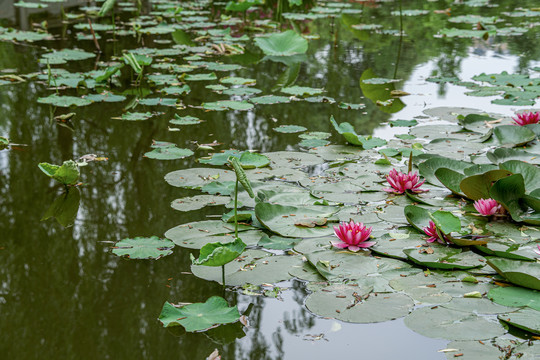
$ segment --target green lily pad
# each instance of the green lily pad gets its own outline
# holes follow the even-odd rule
[[[214,236],[230,234],[234,233],[234,226],[221,221],[213,220],[208,220],[206,221],[202,221],[189,223],[177,226],[169,230],[165,233],[165,237],[171,240],[181,247],[200,238],[207,238],[211,239]],[[250,226],[239,224],[238,230],[241,232],[253,229]]]
[[[38,98],[38,103],[49,104],[54,106],[65,107],[72,107],[70,106],[79,107],[86,106],[92,104],[92,101],[88,99],[71,96],[62,96],[53,94],[47,97]]]
[[[263,96],[250,98],[249,101],[255,104],[273,104],[284,103],[288,103],[291,101],[289,97],[283,96],[269,95],[265,95]]]
[[[373,295],[375,294],[369,294],[369,288],[356,287],[344,285],[333,285],[314,292],[307,297],[305,304],[308,309],[314,313],[320,316],[333,318],[348,322],[357,323],[373,323],[389,321],[407,315],[412,308],[414,303],[411,298],[406,295],[394,293]]]
[[[175,113],[175,118],[169,121],[171,124],[178,125],[194,125],[203,122],[203,120],[193,116],[184,116],[182,117],[176,114]]]
[[[227,324],[237,321],[240,317],[237,306],[229,307],[226,300],[217,296],[212,296],[204,303],[196,303],[177,307],[166,301],[158,319],[164,327],[177,326],[179,325],[184,327],[186,331],[191,332],[205,330],[220,324]]]
[[[491,257],[487,257],[487,264],[497,271],[502,276],[510,282],[517,285],[536,290],[540,290],[540,263]]]
[[[286,238],[278,236],[271,236],[263,235],[263,236],[258,243],[258,245],[267,249],[278,250],[285,250],[293,248],[301,239],[296,239]]]
[[[490,198],[490,190],[494,182],[498,180],[512,175],[511,171],[503,170],[492,170],[483,174],[470,176],[463,179],[460,183],[460,188],[467,197],[472,200],[486,199]]]
[[[184,80],[189,81],[208,81],[217,80],[217,78],[216,74],[212,72],[212,73],[192,74],[188,74],[184,76]]]
[[[489,321],[482,317],[466,312],[448,309],[439,306],[434,308],[426,307],[420,308],[415,310],[405,318],[404,322],[407,327],[418,333],[427,337],[455,340],[484,340],[503,335],[505,331],[500,324]]]
[[[407,249],[403,250],[410,260],[422,266],[437,269],[471,269],[484,266],[483,258],[480,256],[470,251],[463,251],[458,249],[441,246],[435,244],[431,246],[433,253],[429,253],[418,249]]]
[[[498,319],[507,323],[511,325],[540,336],[540,317],[538,311],[533,309],[525,308],[511,313],[503,314],[498,315]]]
[[[264,227],[281,236],[297,238],[316,237],[328,235],[333,233],[333,228],[327,225],[328,218],[334,214],[339,210],[333,207],[321,206],[305,206],[301,207],[291,206],[285,206],[263,202],[255,205],[255,213],[257,218]]]
[[[206,110],[219,111],[231,110],[244,111],[253,109],[254,105],[244,101],[221,100],[221,101],[203,103],[202,108]]]
[[[538,291],[520,287],[497,287],[489,291],[487,295],[488,298],[498,304],[513,307],[523,307],[527,306],[540,312],[540,291]]]
[[[144,154],[144,156],[151,159],[164,160],[175,160],[184,158],[190,156],[194,154],[190,149],[179,148],[174,144],[169,143],[156,145],[156,143],[154,140],[153,150]]]
[[[224,205],[230,202],[230,198],[225,196],[205,195],[195,195],[197,196],[188,197],[177,199],[171,202],[171,207],[176,210],[183,211],[190,211],[197,210],[203,208],[207,206],[213,206]]]
[[[130,121],[143,121],[148,119],[154,116],[154,114],[150,112],[144,112],[146,113],[138,112],[127,112],[123,114],[122,113],[121,117],[114,117],[111,119],[116,119]]]
[[[302,96],[302,97],[319,95],[323,93],[325,89],[307,87],[299,86],[292,86],[290,87],[285,87],[281,89],[281,92],[291,95],[296,96]]]
[[[508,125],[501,125],[496,127],[495,126],[493,133],[500,143],[502,145],[522,146],[531,141],[535,140],[537,136],[534,132],[525,127],[520,126]]]
[[[122,256],[132,259],[157,259],[172,254],[174,245],[172,241],[165,239],[161,239],[156,236],[150,237],[141,237],[129,238],[116,242],[112,251],[115,255]]]
[[[291,30],[280,33],[275,33],[265,37],[259,37],[255,39],[255,43],[266,55],[275,56],[289,56],[299,54],[304,54],[308,49],[308,42],[302,36]]]
[[[273,129],[274,131],[282,133],[294,133],[303,132],[307,130],[305,127],[296,125],[281,125],[278,127]]]

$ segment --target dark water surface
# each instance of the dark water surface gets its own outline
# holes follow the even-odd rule
[[[221,291],[220,285],[181,273],[190,271],[189,250],[176,247],[173,254],[156,261],[130,261],[110,254],[111,243],[127,237],[159,235],[179,224],[206,219],[206,215],[219,215],[228,210],[220,207],[185,213],[171,209],[171,200],[196,193],[167,186],[162,176],[173,170],[198,166],[197,158],[208,154],[191,143],[223,142],[223,148],[252,149],[260,151],[299,150],[297,134],[279,134],[271,129],[285,123],[305,126],[310,131],[333,132],[332,143],[343,143],[328,121],[330,115],[354,125],[358,132],[388,138],[407,129],[390,127],[383,123],[395,119],[411,119],[433,106],[465,106],[508,115],[521,108],[490,104],[491,98],[465,96],[463,86],[425,82],[430,75],[459,76],[463,81],[483,72],[526,72],[540,60],[540,41],[537,27],[518,37],[496,37],[485,40],[438,38],[432,36],[446,24],[446,16],[432,11],[452,7],[452,13],[471,11],[486,16],[514,9],[516,1],[498,1],[496,8],[474,8],[443,0],[437,1],[403,1],[404,9],[429,9],[429,16],[403,18],[405,37],[357,31],[348,25],[362,23],[384,24],[386,29],[399,29],[399,17],[389,15],[398,3],[355,3],[364,13],[300,24],[305,31],[321,37],[310,41],[306,62],[302,63],[297,85],[326,88],[325,95],[344,102],[367,104],[362,111],[342,110],[334,106],[304,102],[269,106],[257,106],[249,112],[206,112],[189,108],[181,112],[164,106],[158,109],[166,113],[144,122],[126,122],[110,119],[121,115],[125,103],[98,103],[74,110],[73,130],[52,121],[49,106],[36,103],[38,98],[53,93],[44,84],[33,81],[0,87],[0,134],[21,145],[0,153],[0,359],[204,359],[217,347],[225,359],[326,359],[334,357],[377,359],[445,359],[437,350],[446,348],[448,341],[425,338],[404,326],[402,319],[380,324],[357,325],[314,316],[302,305],[307,293],[301,281],[284,282],[283,301],[228,292],[226,297],[242,311],[254,302],[245,336],[225,345],[203,333],[175,334],[162,327],[157,318],[164,302],[202,302]],[[95,51],[92,41],[74,41],[72,25],[63,25],[57,12],[30,11],[15,8],[7,1],[0,2],[0,25],[24,28],[47,19],[50,31],[61,39],[20,45],[0,41],[0,73],[27,74],[47,69],[37,61],[47,48],[78,48]],[[66,229],[53,220],[39,221],[62,189],[39,171],[38,162],[60,163],[90,153],[106,156],[110,160],[82,167],[81,205],[74,225]],[[369,68],[379,77],[404,79],[399,88],[412,94],[401,99],[405,105],[397,114],[383,113],[371,100],[364,98],[358,82],[362,73]],[[266,61],[250,64],[230,75],[257,79],[256,87],[268,94],[285,67],[282,63]],[[196,156],[174,161],[157,161],[142,157],[155,139],[194,149]],[[103,51],[98,60],[106,60],[125,49],[140,47],[134,37],[119,37],[118,42],[100,40]],[[198,104],[220,98],[201,83],[190,83],[193,92],[183,98],[184,104]],[[179,133],[167,130],[174,113],[191,114],[207,120],[198,126],[182,127]],[[92,71],[97,59],[71,62],[62,67],[72,71]],[[168,47],[153,41],[162,37],[142,36],[145,46]],[[536,1],[519,1],[519,6],[532,7]],[[133,111],[155,111],[140,106]]]

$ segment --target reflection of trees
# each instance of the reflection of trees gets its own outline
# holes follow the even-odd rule
[[[399,38],[392,36],[349,31],[347,24],[373,21],[372,15],[387,29],[397,28],[397,18],[388,16],[388,7],[376,8],[364,7],[364,14],[343,16],[331,30],[325,20],[303,24],[313,33],[320,34],[321,40],[311,40],[307,63],[302,63],[297,85],[325,87],[327,96],[350,103],[366,102],[365,112],[341,110],[334,105],[301,102],[257,106],[253,112],[207,112],[190,108],[183,110],[138,107],[133,111],[161,111],[166,113],[143,123],[129,123],[109,119],[121,114],[124,104],[98,104],[76,109],[73,132],[51,122],[49,107],[37,104],[37,98],[51,93],[35,81],[0,87],[0,135],[7,135],[14,143],[29,143],[29,147],[0,152],[0,260],[0,300],[2,344],[0,351],[7,358],[161,358],[202,359],[217,346],[200,334],[188,334],[175,338],[155,321],[165,300],[198,302],[220,292],[219,285],[179,274],[189,270],[189,250],[176,248],[173,255],[157,261],[129,261],[110,255],[107,242],[131,236],[160,235],[177,224],[200,220],[207,214],[218,214],[222,208],[190,213],[174,212],[168,205],[174,199],[191,193],[164,184],[163,175],[174,169],[199,166],[193,158],[169,162],[152,161],[141,157],[154,139],[174,142],[181,147],[191,147],[190,141],[211,142],[215,139],[225,143],[225,147],[251,148],[263,151],[281,150],[298,142],[296,134],[276,136],[272,128],[280,124],[300,124],[312,131],[332,131],[328,118],[333,113],[338,121],[352,122],[359,133],[369,133],[388,117],[363,97],[357,81],[364,70],[370,68],[380,77],[392,77]],[[405,37],[398,72],[398,78],[407,79],[417,65],[436,59],[439,75],[458,75],[461,59],[466,56],[471,40],[433,39],[432,35],[445,25],[446,17],[431,13],[427,16],[404,18]],[[65,229],[53,221],[40,222],[41,216],[55,198],[57,191],[35,165],[41,161],[58,163],[88,153],[109,156],[109,162],[91,164],[82,170],[81,207],[74,227]],[[279,358],[283,351],[283,339],[292,334],[300,334],[314,325],[314,319],[304,307],[283,314],[283,326],[274,337],[258,328],[263,321],[263,300],[249,298],[257,304],[251,315],[252,327],[245,338],[220,350],[224,358],[253,359]],[[38,45],[20,46],[2,42],[0,46],[0,69],[16,68],[19,73],[31,73],[41,68],[36,61],[43,51]],[[523,36],[508,38],[508,51],[519,56],[519,70],[524,71],[532,61],[540,57],[538,29],[532,29]],[[263,94],[268,94],[287,65],[266,61],[239,71],[234,75],[255,78]],[[180,132],[167,132],[172,113],[192,114],[207,121],[197,126],[182,127]],[[203,83],[192,83],[192,93],[185,97],[184,103],[194,105],[227,97],[208,92]],[[120,37],[116,45],[102,40],[103,60],[108,60],[115,49],[139,47],[131,37]],[[513,1],[499,1],[499,9],[469,8],[472,14],[490,15],[512,5]],[[93,43],[65,40],[60,43],[42,43],[51,46],[79,47],[92,51]],[[411,8],[440,9],[446,2],[406,2]],[[94,60],[65,65],[71,71],[87,71],[94,68]],[[293,282],[294,299],[301,306],[305,295],[299,282]],[[520,6],[531,7],[534,1],[523,1]],[[68,109],[57,109],[55,114],[66,113]],[[509,21],[517,25],[521,19],[515,18]],[[332,47],[334,33],[339,41]],[[197,151],[196,156],[203,156],[207,152]],[[65,94],[77,94],[74,89]]]

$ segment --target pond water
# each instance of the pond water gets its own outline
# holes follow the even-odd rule
[[[445,359],[449,340],[425,337],[408,328],[402,318],[379,323],[355,324],[312,314],[304,304],[308,292],[304,281],[295,278],[277,284],[284,289],[277,298],[244,294],[242,288],[231,288],[223,294],[230,304],[237,304],[241,313],[250,307],[248,326],[228,329],[225,335],[216,332],[186,333],[175,328],[164,328],[157,319],[164,302],[204,302],[212,295],[223,295],[220,284],[191,275],[190,252],[197,256],[198,251],[176,246],[172,254],[157,260],[130,260],[111,253],[114,243],[124,238],[160,236],[177,225],[220,217],[231,209],[219,205],[192,211],[178,211],[170,207],[173,200],[202,192],[168,185],[163,176],[175,170],[207,166],[197,160],[224,149],[253,150],[263,153],[278,151],[311,151],[297,134],[274,131],[279,125],[299,125],[311,132],[329,132],[328,143],[346,145],[345,139],[337,133],[328,118],[352,124],[357,133],[390,140],[396,135],[408,133],[409,128],[388,125],[392,120],[413,120],[432,125],[447,123],[425,115],[424,110],[437,107],[467,107],[508,117],[521,110],[534,108],[539,92],[526,104],[496,104],[500,96],[467,96],[473,76],[506,72],[537,77],[540,69],[540,12],[536,1],[495,1],[402,1],[310,2],[297,8],[284,3],[282,21],[274,21],[277,3],[270,1],[259,10],[248,12],[245,28],[242,14],[224,12],[225,2],[182,2],[181,20],[162,12],[177,6],[165,1],[143,1],[138,18],[137,4],[121,3],[116,12],[116,32],[97,29],[100,53],[86,27],[88,15],[94,24],[110,24],[110,16],[96,18],[101,3],[85,2],[81,8],[72,3],[41,2],[49,8],[32,10],[5,0],[0,6],[0,134],[13,144],[0,152],[0,331],[0,353],[4,359],[63,358],[96,359],[160,358],[203,359],[217,348],[224,359],[322,359],[334,356],[366,357],[370,359]],[[58,69],[82,73],[103,68],[120,59],[124,50],[142,49],[154,58],[138,87],[132,83],[128,64],[107,90],[126,97],[114,102],[98,102],[82,107],[54,107],[37,100],[55,93],[44,54],[56,50],[77,48],[97,56],[59,64],[49,61],[53,78],[63,78]],[[108,158],[81,167],[80,204],[72,225],[65,228],[53,218],[42,220],[47,210],[63,192],[62,186],[46,177],[36,166],[42,162],[58,164],[89,153]],[[227,95],[206,87],[219,81],[185,81],[191,88],[189,94],[165,94],[157,91],[178,82],[155,85],[149,75],[162,71],[154,64],[188,64],[194,65],[186,75],[216,73],[218,79],[227,76],[254,79],[261,92],[247,96]],[[323,97],[301,102],[302,93],[292,103],[257,105],[247,111],[207,111],[199,105],[225,99],[240,100],[269,94],[282,95],[280,88],[294,85],[324,89]],[[306,56],[267,59],[251,39],[259,33],[290,29],[292,25],[310,40]],[[208,44],[220,42],[204,30],[213,28],[222,29],[231,24],[233,36],[248,35],[239,54],[219,54]],[[443,29],[489,29],[489,20],[482,26],[476,18],[457,23],[448,21],[463,15],[495,17],[497,26],[508,30],[472,38],[441,36]],[[146,158],[154,141],[165,141],[193,151],[194,155],[172,161]],[[7,28],[50,33],[54,38],[28,42],[25,38],[9,39]],[[66,81],[58,94],[80,97],[103,90]],[[225,71],[204,69],[197,61],[236,63],[242,68]],[[141,99],[158,97],[178,99],[174,106],[151,106],[137,103]],[[161,20],[186,26],[136,34],[133,29],[157,27]],[[205,120],[193,126],[168,123],[176,114]],[[361,86],[360,78],[397,79],[376,88]],[[128,112],[154,113],[145,121],[117,120]],[[287,13],[308,14],[313,6],[319,9],[320,18],[293,20]],[[185,43],[207,48],[157,54],[154,49],[186,49]],[[329,166],[319,164],[306,169],[316,177]],[[409,94],[393,98],[388,95],[390,85]],[[339,103],[364,104],[357,109],[340,108]],[[197,145],[215,142],[222,143],[213,150]],[[76,114],[66,121],[56,118],[71,112]],[[523,335],[506,335],[510,339],[522,341]],[[29,75],[20,81],[11,75]],[[237,16],[236,23],[226,16]],[[87,84],[96,78],[88,75]],[[415,14],[406,10],[423,10]]]

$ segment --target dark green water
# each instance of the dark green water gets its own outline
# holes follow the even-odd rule
[[[163,106],[157,110],[165,113],[145,122],[127,122],[110,119],[121,114],[126,103],[99,103],[76,109],[72,130],[58,124],[50,117],[50,106],[36,103],[38,98],[52,93],[44,83],[33,81],[0,87],[0,134],[21,145],[0,152],[0,354],[2,359],[204,359],[217,347],[225,359],[325,359],[333,356],[375,359],[444,359],[437,351],[446,347],[447,341],[426,338],[404,327],[402,319],[380,324],[357,325],[315,317],[302,305],[306,292],[300,280],[284,283],[283,301],[228,292],[226,298],[244,311],[250,302],[254,305],[244,337],[224,345],[202,333],[177,335],[161,327],[157,319],[164,301],[200,302],[221,291],[219,285],[185,274],[190,268],[189,250],[176,247],[173,254],[157,261],[128,261],[110,253],[111,243],[127,237],[159,235],[176,225],[223,213],[227,209],[220,207],[188,213],[174,211],[170,206],[171,200],[196,193],[167,186],[162,176],[173,170],[198,166],[196,159],[208,154],[191,143],[209,143],[216,140],[225,144],[221,148],[254,149],[262,152],[299,149],[297,134],[279,134],[271,129],[285,123],[305,126],[310,131],[333,132],[332,143],[343,143],[327,120],[332,113],[339,121],[350,121],[358,132],[388,138],[407,129],[389,128],[384,122],[393,119],[410,119],[433,106],[466,106],[510,115],[518,107],[492,105],[489,99],[464,96],[465,87],[424,82],[433,73],[465,79],[483,72],[526,72],[540,60],[540,40],[537,27],[518,37],[497,37],[484,40],[433,38],[433,34],[446,25],[446,16],[432,11],[452,7],[452,13],[498,14],[515,8],[515,1],[498,1],[497,8],[467,7],[448,1],[404,1],[404,8],[430,10],[429,16],[402,18],[406,37],[360,32],[347,26],[351,24],[368,23],[384,24],[387,29],[399,29],[399,17],[388,15],[397,8],[397,3],[356,3],[365,10],[362,15],[344,15],[334,20],[322,19],[300,25],[305,32],[320,35],[320,39],[311,40],[306,62],[301,65],[297,85],[326,88],[326,95],[343,102],[367,104],[363,111],[342,110],[328,104],[302,102],[258,107],[248,112],[206,112],[192,108],[180,111]],[[39,221],[61,190],[37,169],[38,162],[58,163],[90,153],[106,156],[109,160],[82,167],[81,205],[74,225],[66,229],[53,220]],[[26,23],[48,20],[49,30],[60,39],[26,45],[0,41],[0,73],[29,74],[47,69],[36,61],[47,48],[80,48],[94,52],[92,41],[73,41],[71,25],[62,24],[57,14],[34,13]],[[379,77],[404,79],[399,88],[412,94],[401,99],[406,107],[392,115],[384,112],[362,94],[358,78],[369,68]],[[233,75],[257,79],[256,87],[268,93],[286,67],[281,63],[267,61],[249,64]],[[169,141],[194,150],[196,156],[174,161],[155,161],[143,157],[154,140]],[[104,52],[99,59],[106,61],[123,49],[140,47],[133,37],[120,37],[117,42],[100,41]],[[184,104],[198,104],[221,98],[204,87],[207,83],[191,83],[192,92],[183,98]],[[176,113],[195,115],[207,121],[170,133],[168,121]],[[61,66],[71,71],[89,71],[95,67],[96,58]],[[159,37],[143,36],[145,47],[168,47],[155,41]],[[2,23],[21,26],[21,14],[16,12]],[[535,1],[521,1],[519,6],[532,7]],[[134,111],[156,111],[139,105]],[[61,108],[55,115],[70,111]],[[519,26],[521,18],[512,21]]]

